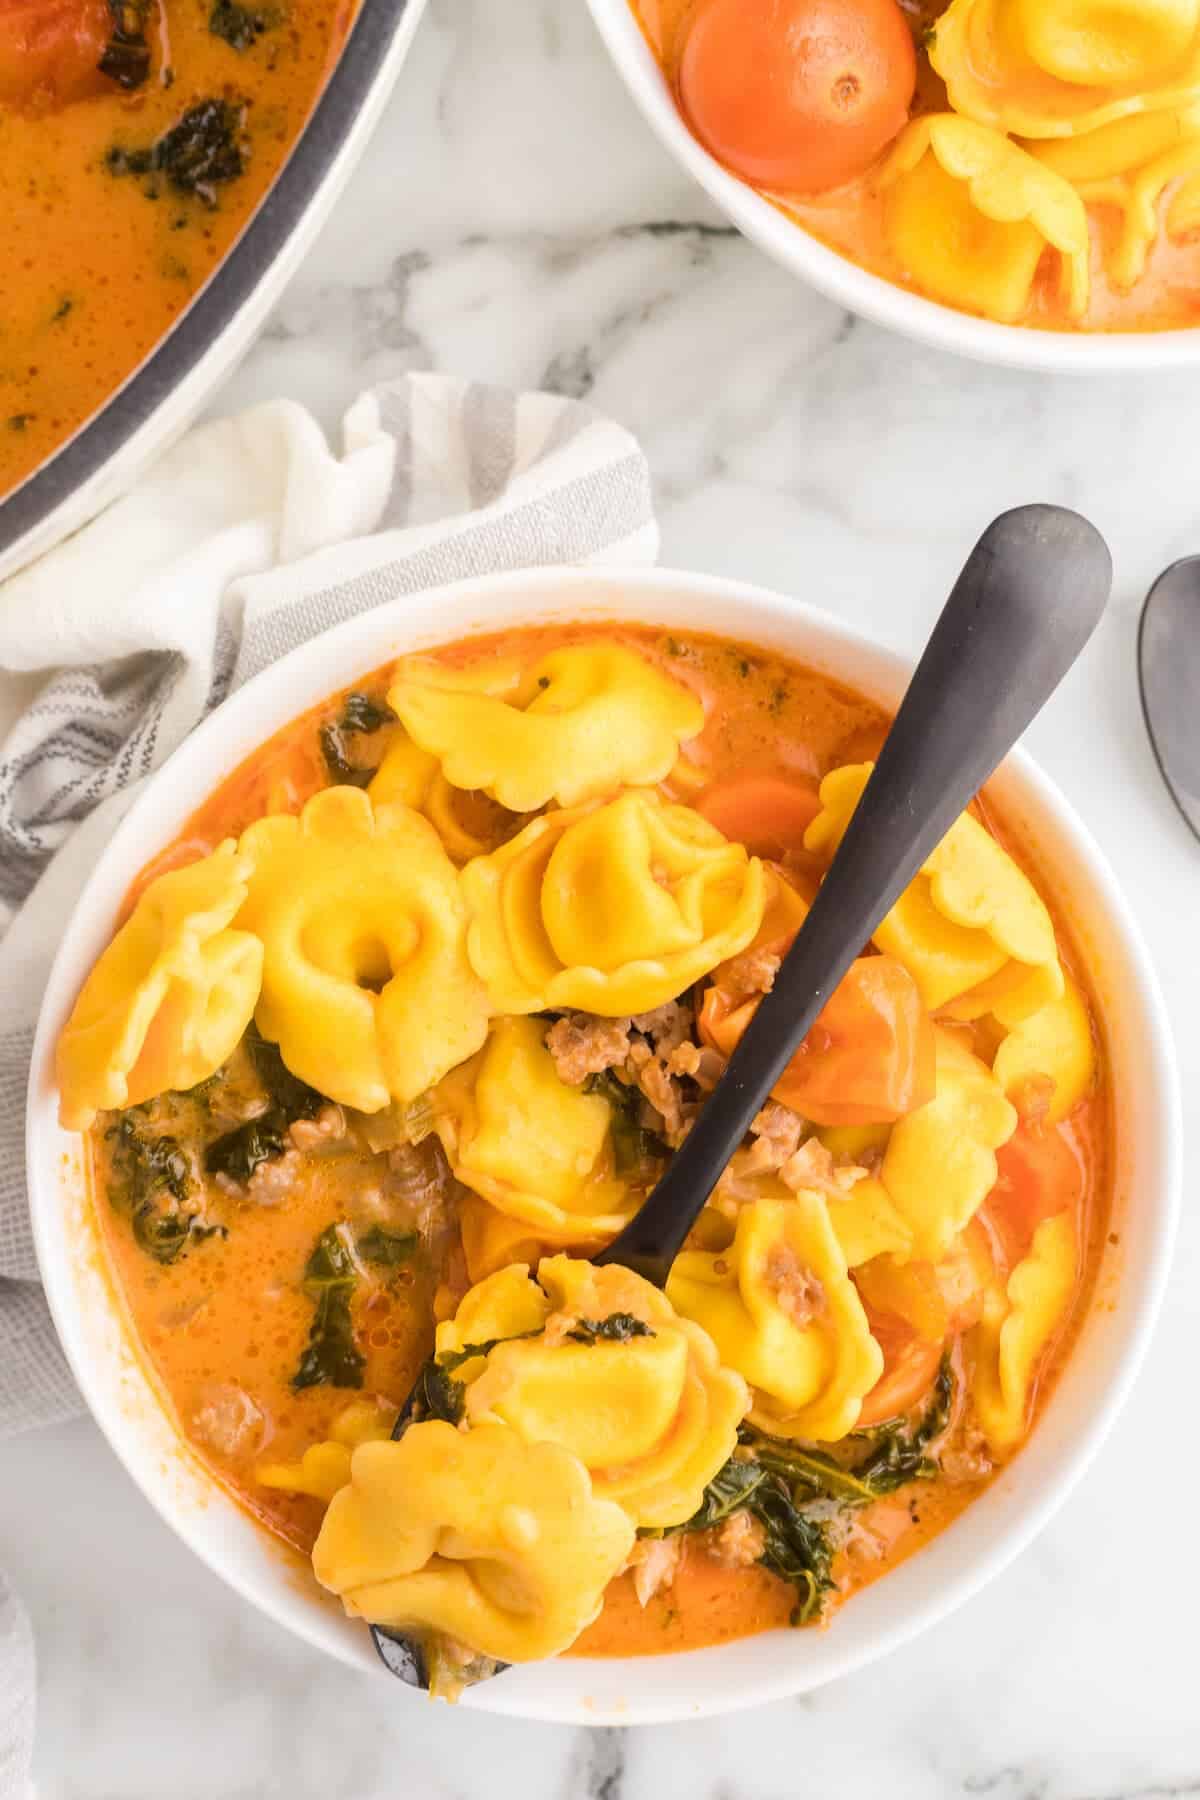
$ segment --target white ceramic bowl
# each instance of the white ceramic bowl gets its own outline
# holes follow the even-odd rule
[[[212,392],[245,354],[330,213],[366,145],[404,62],[427,0],[364,0],[348,39],[301,135],[247,224],[214,273],[147,357],[61,447],[0,501],[0,580],[34,559],[125,491],[149,462],[185,430]]]
[[[298,649],[241,689],[182,746],[130,811],[94,870],[52,969],[33,1053],[28,1122],[29,1183],[39,1261],[53,1313],[75,1376],[98,1423],[144,1493],[191,1548],[248,1600],[322,1650],[384,1678],[364,1628],[346,1621],[300,1568],[239,1510],[186,1450],[131,1347],[80,1181],[79,1140],[58,1127],[52,1050],[84,975],[109,938],[123,894],[136,870],[175,836],[191,812],[248,753],[299,713],[397,654],[514,623],[586,617],[635,620],[729,634],[783,651],[894,706],[907,680],[904,664],[814,609],[727,581],[675,573],[550,570],[481,580],[383,605]],[[1029,1445],[971,1508],[922,1552],[850,1602],[826,1632],[778,1631],[723,1647],[634,1661],[568,1659],[516,1669],[470,1693],[463,1705],[509,1715],[582,1723],[632,1723],[709,1715],[812,1689],[891,1650],[947,1613],[1003,1568],[1059,1507],[1111,1426],[1143,1355],[1165,1281],[1178,1203],[1181,1123],[1168,1026],[1148,956],[1104,857],[1057,792],[1023,754],[1012,755],[992,787],[1069,903],[1109,1030],[1110,1065],[1116,1100],[1116,1221],[1120,1248],[1106,1247],[1097,1303]]]
[[[627,0],[588,0],[593,19],[633,98],[664,145],[748,238],[788,269],[850,311],[924,343],[986,362],[1066,373],[1157,369],[1200,363],[1200,327],[1147,333],[1064,333],[1008,326],[970,316],[905,290],[864,269],[818,241],[718,162],[689,131]]]

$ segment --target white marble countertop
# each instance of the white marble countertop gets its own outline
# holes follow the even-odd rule
[[[653,141],[606,61],[580,0],[433,0],[388,114],[339,212],[216,410],[283,393],[308,402],[331,427],[361,384],[412,368],[433,367],[585,395],[640,434],[657,480],[665,562],[744,577],[818,601],[901,649],[916,647],[968,546],[991,514],[1030,498],[1067,502],[1091,514],[1116,556],[1115,602],[1098,639],[1030,736],[1031,745],[1107,846],[1153,945],[1171,1004],[1188,1096],[1200,1080],[1200,982],[1190,921],[1200,897],[1200,856],[1159,788],[1141,726],[1134,675],[1136,607],[1158,568],[1200,545],[1200,485],[1193,456],[1200,372],[1081,382],[987,370],[944,359],[855,321],[799,287],[726,229]],[[1192,1615],[1200,1589],[1200,1537],[1188,1519],[1200,1461],[1189,1398],[1200,1224],[1187,1219],[1165,1318],[1133,1401],[1106,1450],[1051,1529],[999,1583],[908,1650],[806,1699],[707,1724],[590,1733],[454,1714],[327,1663],[251,1612],[188,1554],[141,1498],[89,1423],[6,1444],[0,1459],[0,1560],[18,1580],[33,1613],[41,1664],[38,1778],[40,1800],[385,1800],[476,1800],[771,1800],[795,1795],[890,1800],[1147,1800],[1200,1793],[1200,1738]]]

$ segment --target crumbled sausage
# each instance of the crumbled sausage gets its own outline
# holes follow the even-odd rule
[[[337,1142],[344,1138],[346,1131],[346,1118],[341,1106],[333,1102],[326,1102],[313,1119],[297,1119],[289,1126],[289,1134],[293,1145],[299,1150],[312,1150]]]
[[[677,1000],[671,1000],[648,1012],[632,1016],[630,1023],[633,1029],[649,1039],[657,1054],[667,1056],[691,1035],[694,1023],[692,1008]]]
[[[765,949],[749,949],[730,961],[722,978],[722,984],[729,992],[742,996],[770,993],[782,961],[779,955]]]
[[[766,1546],[765,1530],[761,1522],[745,1509],[739,1509],[731,1514],[718,1526],[698,1535],[698,1540],[708,1556],[724,1566],[736,1568],[749,1567],[760,1559]]]
[[[550,1028],[545,1041],[561,1080],[571,1085],[579,1085],[588,1075],[600,1073],[623,1064],[630,1052],[629,1019],[607,1019],[584,1013],[571,1013],[559,1018]]]
[[[235,1383],[211,1383],[192,1419],[192,1428],[194,1435],[222,1456],[230,1458],[257,1450],[264,1434],[265,1422],[262,1411],[245,1390]]]
[[[673,1584],[679,1569],[683,1545],[683,1536],[674,1535],[660,1538],[647,1537],[638,1539],[635,1543],[627,1566],[632,1570],[634,1590],[640,1605],[644,1608],[655,1595]]]
[[[815,1273],[801,1263],[796,1253],[788,1244],[776,1244],[769,1253],[764,1271],[765,1279],[781,1311],[798,1327],[805,1327],[823,1309],[825,1298],[824,1288]]]
[[[864,1167],[852,1162],[839,1162],[820,1140],[814,1137],[809,1139],[779,1167],[780,1178],[791,1190],[811,1189],[841,1197],[870,1172]]]

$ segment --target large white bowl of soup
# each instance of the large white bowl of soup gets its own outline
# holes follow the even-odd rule
[[[193,734],[132,808],[97,865],[55,962],[33,1053],[28,1140],[31,1201],[45,1285],[69,1360],[93,1414],[136,1481],[186,1543],[249,1601],[340,1661],[383,1675],[366,1622],[389,1630],[434,1694],[504,1714],[591,1723],[696,1717],[803,1691],[862,1665],[935,1622],[1006,1565],[1066,1498],[1122,1406],[1145,1347],[1165,1280],[1179,1192],[1180,1112],[1162,1003],[1143,944],[1102,854],[1051,784],[1017,751],[954,828],[836,990],[709,1200],[664,1289],[587,1260],[639,1206],[704,1104],[806,914],[907,680],[903,664],[814,608],[738,584],[679,573],[545,570],[396,599],[313,640],[246,685]]]
[[[849,310],[922,341],[987,361],[1066,371],[1166,367],[1200,358],[1200,6],[1130,0],[1114,5],[1037,0],[588,0],[595,21],[632,94],[660,139],[742,231],[773,257]]]

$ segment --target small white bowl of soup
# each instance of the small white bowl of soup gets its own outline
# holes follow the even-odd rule
[[[802,919],[907,679],[905,665],[814,608],[731,582],[677,573],[541,570],[399,599],[325,633],[246,685],[192,735],[134,805],[95,868],[52,971],[33,1055],[27,1139],[40,1268],[66,1352],[92,1413],[140,1487],[188,1545],[251,1603],[340,1661],[382,1675],[365,1618],[418,1640],[437,1691],[497,1713],[583,1723],[656,1721],[712,1714],[811,1689],[872,1660],[943,1617],[1007,1564],[1062,1504],[1119,1412],[1145,1349],[1167,1273],[1178,1202],[1181,1116],[1164,1009],[1145,948],[1103,855],[1050,782],[1016,751],[854,965],[717,1190],[664,1293],[585,1259],[636,1207],[686,1132]],[[418,1373],[423,1398],[398,1443],[387,1434]]]
[[[1067,0],[895,0],[588,0],[595,22],[628,87],[662,142],[747,237],[840,305],[921,341],[986,361],[1060,371],[1151,369],[1200,361],[1200,10],[1194,5],[1072,4]]]

